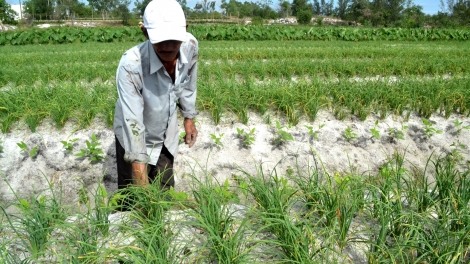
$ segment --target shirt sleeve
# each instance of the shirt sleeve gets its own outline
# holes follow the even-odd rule
[[[191,38],[189,42],[193,45],[194,51],[192,55],[188,72],[188,75],[190,79],[187,87],[185,87],[179,99],[180,111],[183,117],[193,119],[198,113],[195,108],[196,104],[197,86],[197,79],[198,57],[198,43],[195,38]]]
[[[126,53],[122,58],[117,71],[116,79],[118,95],[118,104],[120,104],[122,123],[122,135],[124,142],[122,142],[125,152],[124,159],[129,162],[146,163],[148,160],[148,155],[146,150],[145,137],[145,127],[143,120],[144,101],[140,91],[143,86],[143,81],[141,71],[141,64],[139,59],[131,59],[125,56],[133,56]]]

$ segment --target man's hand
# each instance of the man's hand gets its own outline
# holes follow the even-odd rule
[[[147,164],[134,162],[131,164],[132,168],[132,177],[135,185],[140,186],[144,186],[148,184],[149,184],[148,176],[147,171]]]
[[[184,120],[184,127],[186,134],[185,138],[185,142],[187,145],[188,143],[190,148],[193,146],[196,141],[198,133],[197,129],[196,128],[192,119],[186,118]]]

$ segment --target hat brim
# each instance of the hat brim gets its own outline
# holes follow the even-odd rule
[[[153,44],[169,40],[184,41],[186,37],[186,27],[161,27],[157,28],[153,28],[149,29],[147,27],[147,31],[149,38],[150,42]]]

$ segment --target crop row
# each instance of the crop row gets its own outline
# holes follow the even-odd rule
[[[340,121],[353,115],[363,120],[372,115],[377,115],[384,118],[391,114],[408,116],[414,111],[426,118],[433,113],[438,112],[446,116],[455,113],[470,115],[470,78],[430,79],[410,78],[394,82],[384,81],[360,81],[356,82],[343,79],[339,81],[326,83],[322,78],[294,83],[283,81],[259,84],[254,81],[239,82],[233,79],[220,81],[200,82],[198,93],[198,108],[210,112],[217,125],[226,113],[235,113],[242,123],[248,123],[250,110],[263,114],[269,111],[274,111],[284,114],[291,124],[296,124],[304,115],[313,121],[320,109],[330,109]],[[7,132],[16,121],[23,120],[33,132],[45,117],[49,117],[59,129],[69,120],[75,120],[80,127],[86,127],[98,116],[105,120],[110,127],[113,121],[114,107],[117,94],[113,83],[106,84],[96,83],[85,86],[73,83],[60,82],[55,84],[41,85],[34,87],[21,87],[4,90],[0,99],[0,123],[2,132]]]
[[[108,194],[103,185],[90,192],[83,187],[78,190],[79,198],[72,208],[64,203],[62,194],[50,185],[51,196],[40,194],[25,200],[15,193],[16,200],[9,204],[0,204],[0,231],[0,263],[102,263],[113,261],[140,263],[266,263],[344,263],[354,261],[366,263],[466,263],[468,259],[470,214],[468,206],[470,199],[470,170],[459,167],[452,155],[444,156],[430,162],[422,174],[402,166],[407,161],[404,154],[396,153],[381,168],[379,172],[362,175],[346,173],[331,175],[319,167],[293,168],[283,172],[274,169],[271,174],[264,174],[261,168],[256,176],[242,170],[224,183],[211,182],[213,175],[206,171],[201,175],[185,175],[191,179],[189,192],[161,192],[158,185],[150,185],[145,188],[130,187],[124,192]],[[130,213],[111,214],[119,209],[119,202],[124,200],[132,204]],[[17,208],[17,214],[8,213],[11,206]],[[435,178],[435,183],[430,184],[429,177]]]
[[[200,42],[199,67],[200,83],[208,82],[212,80],[237,78],[248,79],[255,78],[260,80],[269,79],[273,80],[300,77],[314,78],[319,76],[328,78],[386,76],[406,76],[465,75],[470,72],[467,56],[470,52],[470,46],[463,42],[434,42],[425,44],[417,42],[362,42],[358,43],[297,41],[293,42],[273,41],[261,42]],[[92,43],[86,44],[24,46],[20,47],[6,46],[0,48],[3,55],[0,59],[0,85],[32,85],[38,82],[47,83],[59,81],[80,82],[84,80],[90,82],[98,78],[105,80],[114,79],[116,69],[120,56],[134,43],[121,43],[103,44]]]
[[[449,40],[470,40],[470,31],[461,29],[456,30],[452,29],[412,29],[390,28],[350,28],[328,27],[284,26],[251,26],[229,25],[214,25],[210,26],[200,25],[193,25],[188,29],[198,40],[318,40],[331,41],[335,40],[356,41],[397,40],[420,41]],[[20,31],[9,31],[0,33],[0,45],[51,44],[58,44],[83,42],[108,42],[139,41],[144,39],[138,27],[106,28],[75,28],[64,27],[60,28],[38,29],[32,29]]]

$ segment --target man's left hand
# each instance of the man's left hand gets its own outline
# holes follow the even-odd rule
[[[190,148],[193,146],[196,141],[198,133],[197,129],[196,128],[192,119],[187,118],[187,119],[184,120],[184,127],[186,134],[185,139],[185,143],[190,145],[189,146]]]

